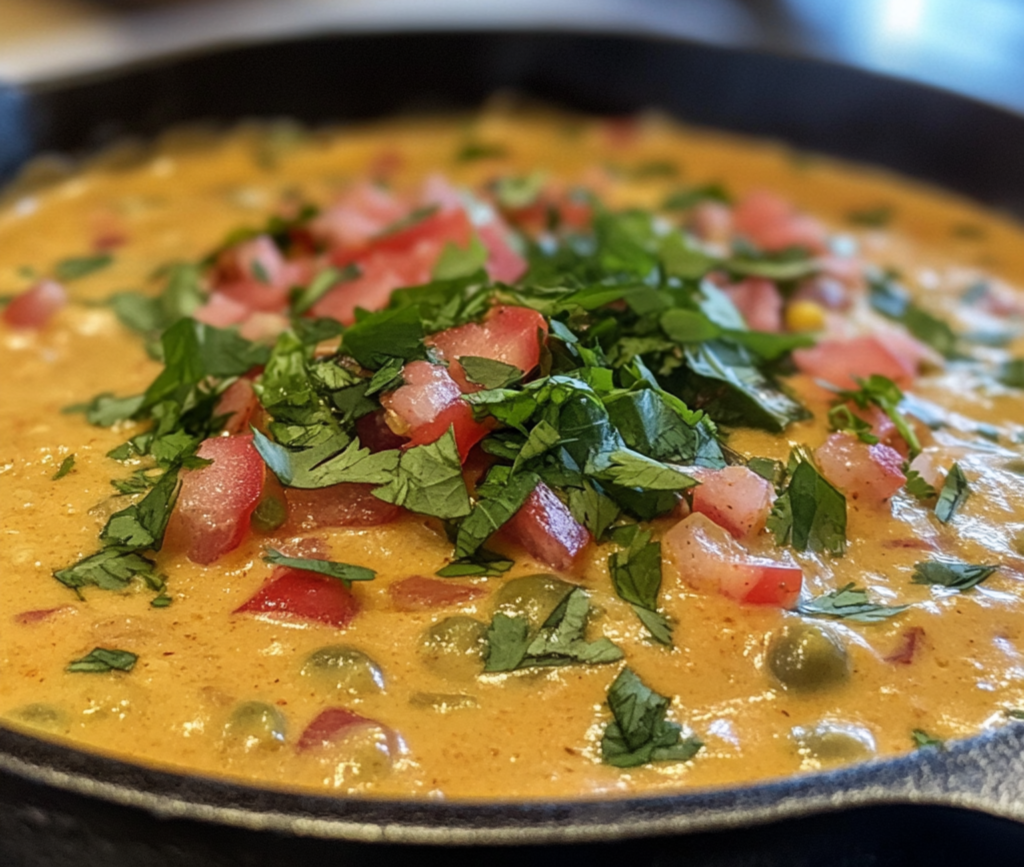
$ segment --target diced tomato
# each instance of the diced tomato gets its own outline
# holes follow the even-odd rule
[[[694,513],[675,525],[662,539],[663,557],[683,580],[698,590],[719,593],[740,602],[792,608],[798,600],[802,584],[802,569],[789,559],[775,560],[753,556],[725,530],[702,514]]]
[[[752,330],[766,332],[778,332],[782,330],[782,319],[783,299],[776,286],[772,281],[762,278],[747,278],[735,284],[725,286],[722,290],[730,299],[742,315],[748,327]]]
[[[463,463],[463,477],[471,495],[475,495],[476,487],[496,462],[497,458],[478,447],[474,447]]]
[[[324,710],[305,728],[296,746],[299,752],[340,746],[350,737],[363,733],[378,742],[371,745],[374,752],[383,753],[389,761],[405,750],[405,746],[400,736],[392,729],[375,720],[365,717],[346,708],[335,707]]]
[[[465,603],[486,594],[486,590],[478,587],[418,576],[414,576],[392,584],[388,588],[388,592],[396,609],[403,611],[416,611],[431,610]]]
[[[263,485],[265,466],[254,446],[252,433],[234,436],[210,438],[201,443],[197,453],[200,458],[211,460],[212,464],[196,469],[183,471],[180,492],[167,534],[174,547],[180,547],[189,559],[198,564],[207,565],[238,546],[248,530],[250,517],[259,500]]]
[[[813,253],[823,253],[826,249],[827,235],[823,226],[816,220],[800,213],[786,200],[776,194],[765,191],[754,191],[738,202],[733,211],[734,232],[745,237],[764,251],[775,252],[794,247],[801,247]]]
[[[283,567],[274,570],[269,581],[251,598],[236,609],[234,613],[251,613],[269,616],[312,621],[341,629],[347,627],[358,613],[360,605],[353,593],[341,581],[309,571]]]
[[[903,457],[897,451],[883,444],[868,445],[852,434],[839,432],[830,435],[826,442],[815,451],[815,457],[825,478],[853,499],[870,504],[882,504],[906,482],[906,477],[902,471]]]
[[[248,431],[253,414],[259,410],[260,405],[251,380],[243,377],[237,380],[222,393],[213,413],[214,417],[227,416],[223,430],[230,434],[237,434]]]
[[[568,508],[547,485],[541,482],[518,511],[503,527],[501,532],[506,539],[519,545],[533,558],[557,571],[570,572],[591,540],[590,532],[577,522]]]
[[[397,420],[400,433],[407,434],[433,421],[443,411],[461,399],[461,391],[444,367],[424,361],[413,361],[403,367],[404,384],[397,389],[382,396],[381,404]]]
[[[490,221],[477,226],[478,236],[488,252],[486,269],[491,279],[499,282],[512,283],[524,275],[528,267],[527,260],[510,244],[510,231],[499,218],[496,217]]]
[[[220,292],[214,291],[208,298],[205,304],[195,310],[192,315],[196,320],[215,327],[224,328],[241,323],[250,315],[250,308]]]
[[[361,444],[372,452],[377,452],[401,447],[406,442],[406,438],[398,435],[386,424],[386,411],[380,410],[365,415],[358,419],[355,425],[356,432]]]
[[[908,665],[913,662],[918,648],[923,642],[925,631],[922,627],[914,626],[905,630],[900,637],[900,642],[893,652],[884,658],[886,662],[898,665]]]
[[[31,610],[18,613],[13,618],[15,622],[21,625],[31,625],[45,622],[49,622],[69,614],[76,614],[78,609],[71,605],[62,605],[52,608]]]
[[[217,284],[245,283],[251,281],[271,286],[281,286],[286,273],[286,260],[272,239],[266,235],[260,235],[235,245],[221,253],[217,260],[215,279]]]
[[[357,248],[363,246],[389,226],[395,223],[408,213],[408,205],[377,184],[361,183],[345,193],[339,200],[319,214],[309,226],[315,235],[325,240],[333,248]]]
[[[444,367],[423,361],[417,361],[406,364],[403,370],[404,385],[382,397],[381,402],[389,414],[389,422],[409,437],[405,448],[435,442],[452,426],[461,458],[465,460],[473,446],[489,432],[489,426],[474,420],[472,408],[461,397],[461,391]]]
[[[917,372],[917,362],[904,354],[894,351],[877,336],[825,340],[812,347],[797,349],[791,354],[798,370],[843,389],[857,389],[856,378],[865,379],[874,374],[882,375],[892,380],[902,387],[910,384]]]
[[[518,367],[525,375],[539,364],[541,343],[547,333],[547,321],[537,312],[528,308],[512,306],[498,306],[491,309],[483,323],[470,323],[448,329],[429,338],[428,343],[434,347],[441,359],[449,362],[448,372],[464,394],[479,391],[482,386],[469,382],[458,359],[464,356],[482,357]]]
[[[847,402],[847,406],[854,415],[871,425],[870,431],[881,443],[898,451],[905,460],[909,456],[909,447],[891,418],[881,409],[873,403],[866,408],[861,408],[852,402]]]
[[[705,515],[736,538],[740,539],[753,537],[762,531],[775,498],[775,492],[770,482],[746,467],[732,466],[718,470],[696,469],[688,472],[701,482],[693,491],[692,511]]]
[[[726,204],[716,201],[703,201],[694,206],[689,215],[687,225],[690,231],[698,238],[706,242],[723,245],[728,243],[733,231],[732,209]]]
[[[0,316],[7,325],[17,328],[39,329],[46,325],[52,316],[67,303],[67,294],[62,285],[54,280],[41,280],[30,289],[14,297],[7,305]]]
[[[910,462],[909,469],[915,471],[926,482],[937,490],[941,488],[945,480],[946,472],[933,453],[924,450]]]
[[[273,342],[284,331],[290,327],[290,320],[281,313],[264,312],[256,311],[249,314],[245,321],[240,324],[239,334],[247,340],[259,342]]]
[[[220,283],[217,287],[217,293],[241,305],[249,311],[256,311],[276,313],[282,310],[288,301],[289,287],[285,285],[276,285],[265,283],[255,279],[242,279],[225,283]]]
[[[380,526],[395,520],[403,512],[400,507],[385,502],[372,495],[373,485],[357,483],[343,483],[323,488],[309,489],[288,488],[285,493],[291,524],[304,530],[326,527],[365,527]]]

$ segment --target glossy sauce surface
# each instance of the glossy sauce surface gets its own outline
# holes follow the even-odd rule
[[[116,505],[109,482],[126,471],[105,454],[132,433],[129,428],[100,429],[61,409],[107,390],[126,395],[143,390],[159,369],[101,301],[118,290],[151,286],[150,274],[165,261],[198,259],[238,224],[258,224],[293,190],[322,203],[387,159],[391,184],[409,189],[438,168],[457,184],[475,186],[496,175],[540,169],[571,182],[600,185],[609,205],[656,207],[674,187],[722,181],[737,195],[756,188],[774,189],[860,243],[865,258],[900,269],[934,311],[954,315],[964,288],[984,277],[1024,286],[1024,235],[1016,225],[950,197],[882,175],[788,152],[782,148],[646,121],[624,140],[602,124],[561,117],[526,117],[496,112],[472,120],[403,122],[304,136],[284,126],[268,134],[245,129],[224,137],[170,138],[154,153],[112,155],[61,181],[12,193],[0,209],[0,292],[27,289],[26,265],[44,274],[60,259],[90,253],[98,235],[124,235],[110,266],[70,284],[71,303],[41,332],[0,330],[0,428],[0,714],[6,722],[140,762],[281,786],[405,796],[459,798],[551,798],[737,784],[829,765],[828,749],[809,749],[793,731],[829,724],[856,730],[866,748],[852,759],[912,750],[912,730],[955,739],[1007,722],[1006,710],[1024,706],[1024,563],[1015,542],[1024,525],[1019,435],[1024,426],[1021,393],[981,384],[954,370],[919,378],[912,391],[955,414],[927,445],[945,465],[958,460],[973,490],[954,522],[942,526],[902,490],[884,510],[850,504],[848,553],[842,558],[798,554],[813,595],[854,582],[886,604],[913,604],[906,613],[879,624],[831,623],[848,647],[852,670],[842,686],[805,695],[783,691],[767,672],[767,641],[796,615],[695,592],[666,567],[661,604],[677,624],[673,649],[648,643],[631,609],[611,589],[606,562],[611,548],[592,549],[578,578],[602,613],[591,628],[618,643],[646,684],[674,700],[669,717],[691,728],[706,744],[695,760],[622,770],[602,764],[597,744],[610,716],[604,701],[617,666],[579,666],[490,675],[442,676],[425,664],[417,648],[430,625],[455,614],[490,621],[498,589],[512,578],[548,570],[520,554],[506,577],[459,580],[485,592],[471,601],[434,611],[398,612],[388,587],[413,575],[431,576],[450,559],[451,544],[427,519],[408,517],[378,529],[317,531],[335,559],[376,568],[377,579],[354,587],[364,609],[345,631],[232,614],[269,576],[258,538],[204,568],[168,551],[159,555],[173,603],[163,610],[150,607],[151,594],[87,591],[83,602],[51,575],[96,547],[96,534]],[[340,705],[387,725],[402,736],[387,772],[366,759],[345,770],[294,744],[321,710]],[[999,563],[1000,572],[970,593],[949,593],[909,582],[924,544],[971,563]],[[827,436],[826,403],[810,404],[817,420],[795,424],[782,437],[738,429],[727,440],[741,454],[785,459],[793,441],[818,446]],[[338,644],[357,649],[376,661],[383,685],[349,688],[309,672],[309,654]],[[124,648],[140,658],[131,674],[74,674],[64,667],[96,646]],[[280,736],[254,748],[238,737],[238,706],[253,701],[280,712],[269,724]],[[466,139],[502,143],[507,155],[491,160],[457,161]],[[894,217],[884,230],[850,226],[846,214],[885,205]],[[51,478],[69,453],[77,458],[70,475]],[[996,441],[977,434],[977,422],[999,427]],[[637,169],[659,164],[677,165],[678,175]]]

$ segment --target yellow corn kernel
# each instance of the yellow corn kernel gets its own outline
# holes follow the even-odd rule
[[[788,330],[797,332],[816,331],[823,329],[826,322],[824,308],[816,302],[808,300],[798,300],[790,304],[786,311],[785,317]]]

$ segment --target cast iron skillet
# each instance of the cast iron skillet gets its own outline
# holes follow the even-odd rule
[[[1014,725],[941,750],[749,787],[646,798],[540,803],[454,803],[334,798],[271,791],[148,769],[60,747],[0,728],[0,859],[3,863],[162,864],[320,862],[417,860],[520,862],[521,849],[478,848],[546,844],[528,851],[531,862],[563,860],[569,852],[594,862],[671,863],[681,852],[705,864],[813,864],[843,855],[843,863],[906,864],[928,851],[934,864],[1020,857],[1022,827],[981,815],[1024,821],[1024,764],[1020,726]],[[285,115],[311,122],[367,118],[409,110],[471,108],[502,86],[572,108],[615,114],[656,106],[690,122],[779,138],[793,145],[888,167],[942,185],[1024,218],[1024,120],[956,96],[827,64],[644,38],[558,33],[478,33],[339,36],[230,48],[206,54],[165,59],[91,80],[41,85],[24,92],[0,88],[0,181],[32,154],[49,151],[84,152],[127,134],[153,134],[180,121]]]

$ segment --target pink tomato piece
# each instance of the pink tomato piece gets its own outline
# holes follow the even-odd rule
[[[826,249],[827,235],[823,227],[817,220],[797,212],[790,202],[773,193],[765,191],[754,191],[738,202],[733,211],[733,224],[735,232],[751,241],[762,250],[775,252],[794,247],[802,247],[813,253],[823,253]]]
[[[315,622],[341,629],[347,627],[356,616],[360,608],[358,601],[352,592],[341,581],[313,572],[285,567],[274,570],[269,581],[252,597],[236,609],[234,613],[252,613],[274,618],[295,619]]]
[[[246,378],[240,378],[233,383],[222,393],[214,410],[214,417],[226,417],[223,430],[229,434],[239,434],[248,431],[251,420],[260,407],[258,398],[253,387],[252,381]]]
[[[887,377],[902,387],[909,385],[917,373],[917,362],[893,351],[879,338],[873,336],[842,339],[825,340],[812,347],[796,349],[791,355],[798,370],[843,389],[855,389],[859,387],[855,379],[866,379],[875,374]]]
[[[45,326],[56,312],[67,304],[67,293],[61,284],[52,280],[41,280],[30,289],[14,297],[7,305],[0,316],[6,324],[14,328],[31,329],[39,329]]]
[[[527,261],[510,243],[510,229],[496,218],[477,227],[477,233],[488,253],[486,269],[492,280],[505,283],[512,283],[524,275],[528,267]]]
[[[253,282],[278,287],[284,282],[286,271],[286,260],[272,239],[266,235],[260,235],[235,245],[221,253],[216,264],[216,283],[223,284]]]
[[[435,442],[452,426],[461,457],[465,461],[473,446],[488,433],[489,427],[474,420],[472,408],[462,399],[459,387],[443,366],[415,360],[403,368],[404,385],[382,397],[381,402],[389,414],[389,424],[409,439],[403,446],[410,447]]]
[[[692,511],[705,515],[737,539],[751,538],[762,531],[775,498],[775,492],[770,482],[746,467],[732,466],[717,470],[698,469],[687,471],[701,483],[693,489]]]
[[[539,313],[528,308],[511,306],[497,306],[490,311],[483,323],[472,323],[448,329],[429,338],[428,343],[434,347],[441,359],[449,362],[448,373],[464,394],[481,390],[483,386],[469,381],[459,360],[463,356],[479,357],[497,361],[516,367],[526,375],[539,364],[541,345],[547,334],[547,323]]]
[[[250,517],[258,502],[263,488],[265,466],[254,446],[252,433],[207,439],[201,444],[197,453],[200,458],[211,460],[212,464],[196,469],[183,471],[180,491],[167,536],[196,564],[207,565],[238,546],[248,530]]]
[[[462,604],[487,594],[483,588],[419,576],[414,576],[391,584],[388,588],[389,595],[395,608],[401,611],[419,611],[432,610]]]
[[[740,602],[790,608],[796,604],[802,585],[802,569],[789,559],[775,560],[753,556],[725,530],[701,513],[693,513],[670,529],[662,539],[663,556],[681,578],[697,590],[707,593],[719,593]]]
[[[250,311],[277,313],[284,309],[287,303],[290,287],[286,285],[274,285],[253,279],[242,279],[234,281],[222,283],[217,286],[217,293],[233,301]]]
[[[782,319],[783,299],[774,282],[761,278],[748,278],[735,284],[725,286],[722,290],[730,299],[739,311],[750,330],[765,332],[778,332],[782,330]]]
[[[400,507],[384,502],[373,495],[373,485],[357,483],[343,483],[323,488],[309,489],[288,488],[285,492],[290,522],[304,530],[326,527],[367,527],[380,526],[394,521],[403,511]]]
[[[373,238],[407,214],[408,206],[388,191],[377,184],[362,183],[355,186],[313,220],[310,226],[315,235],[326,241],[333,248],[356,248],[364,246]]]
[[[883,444],[868,445],[852,434],[840,432],[830,435],[826,442],[815,451],[815,457],[825,478],[853,499],[868,504],[881,505],[906,483],[906,477],[902,471],[903,457],[894,449]]]
[[[332,707],[324,710],[310,722],[300,737],[296,747],[299,752],[344,747],[349,739],[364,735],[369,742],[363,746],[378,754],[375,759],[385,759],[388,765],[407,748],[397,732],[376,720],[368,718],[346,708]],[[349,744],[358,750],[358,744]]]
[[[208,298],[205,304],[195,310],[192,315],[196,320],[215,327],[224,328],[241,323],[249,317],[251,310],[245,305],[222,293],[214,291]]]
[[[568,508],[543,481],[534,490],[520,509],[503,527],[501,532],[505,538],[521,547],[533,558],[559,572],[570,572],[591,540],[590,532],[577,522]]]

